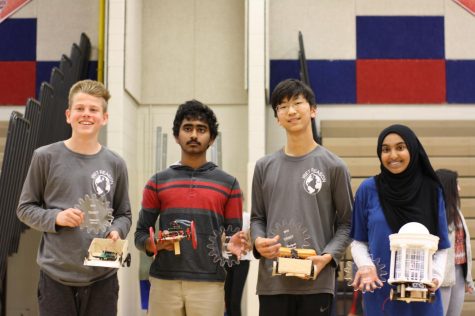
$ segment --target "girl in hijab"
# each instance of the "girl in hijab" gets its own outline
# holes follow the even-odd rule
[[[358,270],[353,287],[363,292],[364,309],[365,315],[381,315],[418,316],[429,315],[433,316],[444,315],[438,287],[441,285],[444,274],[447,250],[450,246],[448,237],[444,198],[441,186],[437,176],[422,145],[412,130],[403,125],[392,125],[383,130],[378,137],[377,152],[380,162],[381,173],[364,181],[356,191],[351,236],[354,240],[351,245],[352,255]],[[379,280],[373,259],[380,259],[380,263],[385,265],[384,271],[389,272],[390,262],[390,248],[389,235],[398,232],[403,225],[410,222],[418,222],[424,225],[431,234],[439,237],[438,251],[434,254],[433,265],[433,286],[429,291],[435,291],[436,298],[433,303],[394,301],[389,300],[390,285]]]

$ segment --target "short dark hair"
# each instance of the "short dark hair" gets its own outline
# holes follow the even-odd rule
[[[218,125],[217,120],[215,115],[213,111],[206,105],[196,100],[190,100],[179,106],[176,113],[174,120],[173,127],[173,135],[178,138],[180,127],[184,119],[193,120],[199,120],[204,122],[208,125],[210,132],[210,137],[213,141],[217,137],[218,133]]]
[[[274,116],[277,117],[277,108],[280,103],[285,99],[289,100],[300,95],[302,95],[308,102],[312,106],[316,106],[315,95],[311,88],[303,82],[299,80],[295,79],[287,79],[280,82],[274,89],[271,95],[271,104],[274,111]]]

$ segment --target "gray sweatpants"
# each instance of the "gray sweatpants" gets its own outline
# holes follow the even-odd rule
[[[451,287],[441,287],[440,289],[442,300],[444,312],[444,316],[460,316],[463,306],[465,295],[465,282],[463,274],[463,269],[461,265],[455,265],[455,271],[456,277],[455,284]]]

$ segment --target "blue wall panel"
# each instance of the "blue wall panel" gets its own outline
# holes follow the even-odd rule
[[[88,79],[97,80],[98,62],[97,60],[91,60],[93,61],[89,61],[88,66],[88,70],[87,77]]]
[[[308,67],[310,83],[316,95],[317,104],[346,103],[355,103],[356,99],[356,87],[355,64],[355,60],[336,60],[332,61],[326,60],[308,60]],[[271,60],[270,65],[270,92],[271,94],[275,87],[280,81],[290,78],[300,79],[299,70],[300,68],[298,60]]]
[[[475,103],[475,60],[446,60],[447,102],[448,103]]]
[[[43,82],[49,82],[50,80],[51,75],[51,71],[53,67],[59,67],[60,62],[50,61],[38,61],[36,64],[36,98],[38,99],[42,81]]]
[[[299,70],[300,68],[298,60],[270,60],[270,85],[269,98],[270,100],[270,95],[274,89],[277,84],[281,81],[289,78],[300,79]]]
[[[444,17],[440,16],[358,16],[356,20],[357,56],[358,59],[402,59],[406,58],[417,59],[442,59],[445,57],[444,40]]]
[[[7,19],[0,24],[0,61],[32,61],[36,60],[36,36],[37,24],[36,19]]]
[[[313,89],[316,95],[317,104],[348,103],[356,103],[356,81],[355,60],[336,60],[332,61],[326,60],[309,60],[308,63],[309,78]]]

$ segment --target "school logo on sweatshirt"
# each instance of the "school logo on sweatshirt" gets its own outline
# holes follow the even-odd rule
[[[110,192],[112,186],[114,182],[112,177],[110,173],[108,171],[102,170],[98,170],[94,172],[93,172],[91,176],[92,180],[93,188],[96,194],[100,196],[104,195]]]
[[[311,168],[304,173],[302,177],[303,181],[303,186],[306,192],[312,195],[316,195],[321,189],[324,182],[326,182],[326,178],[324,174],[319,170],[312,168]]]

